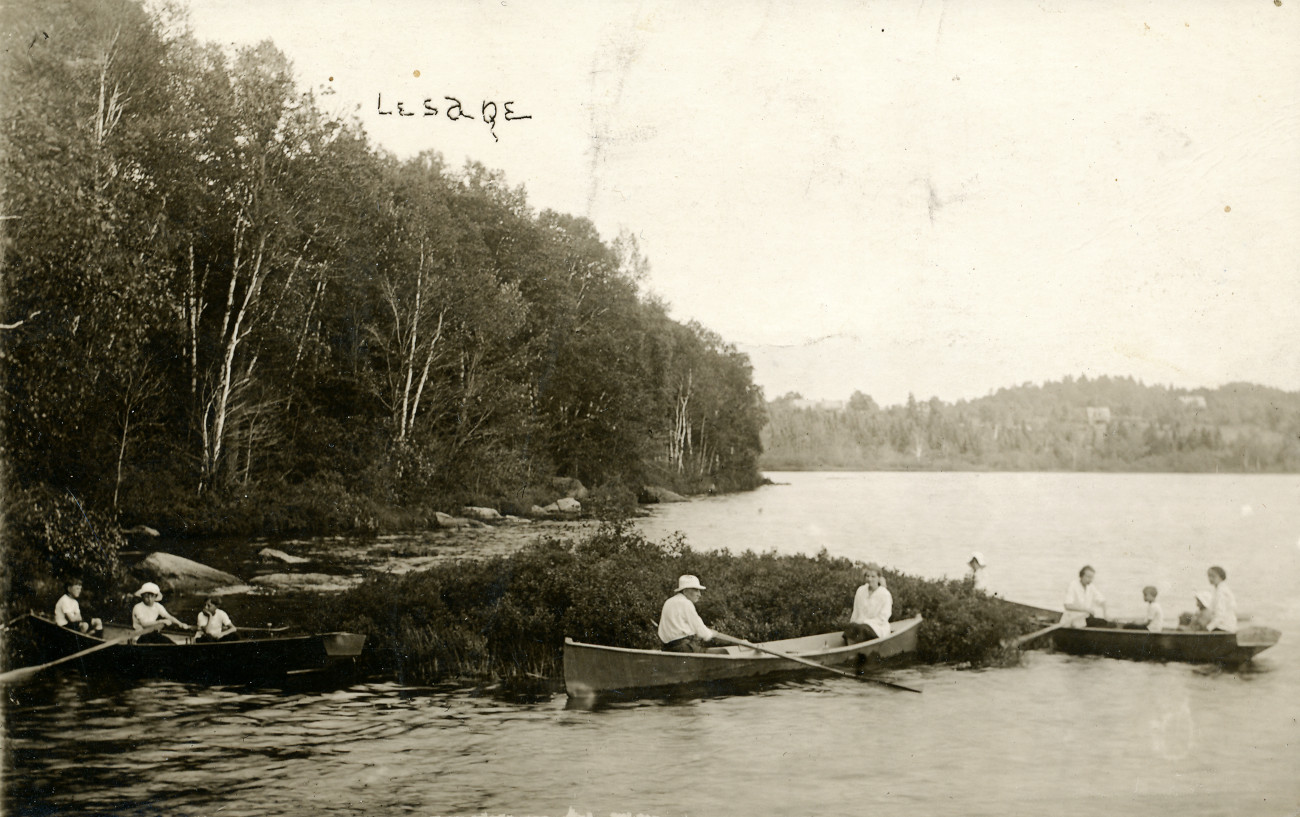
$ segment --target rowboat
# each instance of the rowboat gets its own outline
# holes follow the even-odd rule
[[[1280,638],[1279,630],[1260,626],[1240,628],[1237,633],[1171,630],[1152,632],[1144,630],[1094,627],[1067,627],[1056,630],[1051,635],[1055,649],[1068,653],[1100,655],[1108,657],[1141,660],[1181,661],[1197,663],[1239,664],[1249,661],[1260,652],[1276,644]]]
[[[582,643],[566,637],[562,654],[566,692],[572,698],[588,698],[601,693],[635,691],[715,682],[808,670],[806,665],[743,646],[712,647],[706,653],[679,653],[648,649],[623,648]],[[790,639],[762,642],[756,646],[834,667],[881,659],[915,651],[921,616],[892,622],[889,636],[846,646],[841,631]]]
[[[1174,629],[1152,632],[1145,630],[1107,627],[1062,627],[1043,634],[1042,641],[1050,641],[1056,650],[1072,654],[1093,655],[1136,660],[1180,661],[1194,663],[1240,664],[1250,661],[1254,656],[1277,643],[1280,638],[1279,630],[1260,626],[1249,626],[1232,633]],[[1003,604],[1026,614],[1037,623],[1059,621],[1062,612],[1000,599]]]
[[[336,632],[306,635],[278,635],[273,631],[248,631],[257,636],[213,641],[194,641],[192,634],[163,632],[169,643],[121,643],[105,648],[74,662],[87,672],[109,671],[124,675],[220,682],[267,679],[323,671],[352,663],[359,656],[366,636],[344,632]],[[32,645],[42,660],[49,661],[91,648],[131,631],[129,627],[106,623],[102,637],[78,632],[62,627],[43,615],[31,614],[26,617]]]

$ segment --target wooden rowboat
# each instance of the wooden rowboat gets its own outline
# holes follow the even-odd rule
[[[1240,664],[1250,661],[1255,655],[1277,643],[1280,638],[1280,631],[1267,627],[1251,626],[1240,629],[1237,633],[1171,630],[1152,632],[1144,630],[1094,627],[1067,627],[1056,630],[1050,636],[1056,649],[1066,653],[1100,655],[1108,657],[1141,660],[1181,661],[1199,663]]]
[[[71,664],[78,664],[86,672],[104,671],[133,676],[174,678],[207,682],[223,682],[270,679],[325,670],[352,663],[360,653],[365,640],[365,635],[340,632],[307,635],[279,636],[263,631],[255,637],[196,642],[190,633],[164,633],[170,643],[118,643]],[[33,645],[43,661],[54,660],[97,645],[129,631],[129,627],[106,623],[102,638],[61,627],[45,616],[32,614],[26,617]]]
[[[1249,661],[1256,655],[1280,641],[1280,631],[1268,627],[1250,626],[1233,633],[1167,629],[1157,632],[1133,629],[1092,627],[1061,627],[1043,635],[1041,641],[1050,641],[1056,650],[1073,654],[1086,654],[1135,660],[1181,661],[1195,663],[1241,664]],[[1000,599],[1005,605],[1027,614],[1037,623],[1060,621],[1062,612]]]
[[[563,655],[565,686],[569,697],[587,698],[601,693],[635,691],[731,680],[798,671],[808,672],[806,665],[741,646],[715,647],[704,653],[678,653],[655,650],[612,647],[582,643],[566,637]],[[891,635],[846,646],[840,631],[791,639],[763,642],[759,646],[833,667],[853,665],[861,661],[881,659],[915,651],[921,616],[891,622]]]

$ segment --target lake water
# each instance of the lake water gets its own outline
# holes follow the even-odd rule
[[[569,707],[563,694],[521,704],[454,688],[413,689],[385,683],[335,689],[254,691],[157,682],[135,684],[64,674],[8,690],[4,716],[4,805],[6,814],[327,815],[337,814],[692,815],[1098,815],[1295,815],[1300,803],[1300,476],[836,473],[768,475],[780,484],[749,493],[663,506],[641,524],[655,536],[680,529],[696,547],[833,553],[925,576],[960,575],[972,549],[982,551],[990,565],[980,581],[1008,598],[1055,607],[1081,564],[1094,564],[1114,615],[1137,614],[1143,585],[1156,584],[1167,616],[1188,609],[1210,563],[1225,566],[1243,612],[1283,631],[1283,640],[1242,671],[1030,652],[1019,667],[978,671],[925,667],[895,671],[889,678],[925,690],[919,697],[844,678],[815,678],[753,687],[732,696],[637,700],[588,710]]]

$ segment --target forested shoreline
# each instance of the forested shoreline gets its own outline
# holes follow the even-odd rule
[[[1128,377],[1083,377],[1003,388],[975,400],[946,403],[935,398],[882,408],[869,396],[857,391],[846,403],[806,400],[792,392],[768,403],[760,467],[772,470],[976,470],[1051,471],[1300,472],[1300,394],[1247,383],[1231,383],[1215,389],[1181,389],[1145,384]]]
[[[3,475],[7,539],[58,569],[110,563],[123,527],[144,524],[172,535],[386,530],[427,524],[435,511],[483,504],[516,514],[557,498],[556,478],[590,487],[589,505],[627,505],[646,484],[682,491],[754,487],[764,406],[746,356],[700,324],[673,321],[662,304],[639,289],[649,265],[631,233],[606,241],[587,219],[530,206],[523,186],[474,161],[453,169],[435,151],[400,160],[371,144],[356,118],[332,113],[323,96],[297,90],[288,60],[269,41],[231,54],[195,39],[171,9],[112,1],[12,4],[3,11],[10,42],[47,31],[4,57],[3,192]]]

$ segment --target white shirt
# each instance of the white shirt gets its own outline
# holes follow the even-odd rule
[[[855,593],[854,607],[850,619],[850,623],[870,625],[878,637],[885,637],[891,633],[889,621],[892,615],[892,595],[885,585],[879,586],[873,593],[865,583]]]
[[[214,638],[218,638],[227,630],[233,629],[234,625],[224,610],[217,609],[213,615],[209,617],[203,610],[198,613],[197,621],[199,630]]]
[[[81,615],[78,601],[69,595],[65,594],[57,601],[54,611],[54,618],[56,623],[60,626],[66,626],[70,623],[77,623],[83,620]]]
[[[1161,607],[1158,602],[1151,602],[1147,604],[1146,616],[1147,622],[1147,629],[1155,633],[1164,629],[1164,615]]]
[[[1215,587],[1208,610],[1210,611],[1210,620],[1206,626],[1207,630],[1219,630],[1234,633],[1238,630],[1235,596],[1224,580]]]
[[[153,625],[161,618],[168,619],[172,618],[159,601],[150,606],[141,601],[134,606],[132,612],[133,625],[137,630]]]
[[[706,641],[713,638],[713,631],[706,627],[697,612],[693,602],[682,593],[676,593],[663,604],[658,630],[658,635],[662,643],[666,644],[691,635],[695,635]]]
[[[1066,594],[1065,605],[1086,608],[1087,612],[1066,609],[1061,618],[1061,625],[1069,627],[1085,627],[1087,616],[1103,616],[1105,599],[1094,583],[1090,583],[1085,587],[1077,578],[1070,586]]]

